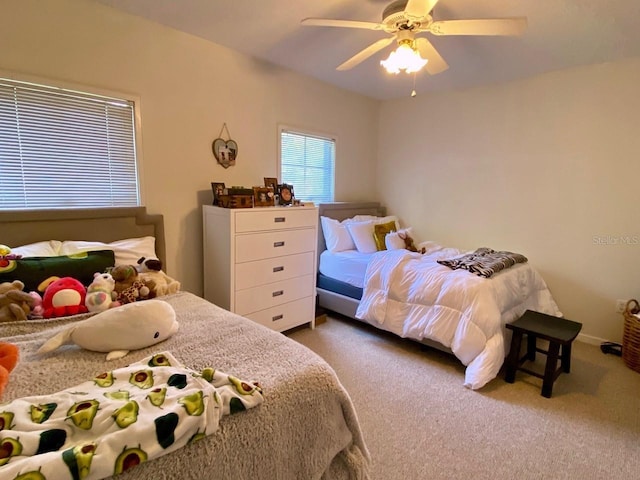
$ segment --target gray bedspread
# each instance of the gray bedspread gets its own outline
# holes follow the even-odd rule
[[[224,478],[284,480],[331,479],[368,479],[369,457],[352,402],[331,367],[317,355],[294,341],[186,292],[162,297],[175,308],[180,326],[179,332],[164,342],[148,348],[132,352],[124,358],[107,362],[104,354],[87,351],[75,346],[65,346],[46,355],[35,354],[42,343],[61,329],[84,316],[0,324],[0,338],[19,345],[21,358],[11,377],[2,401],[8,401],[21,397],[51,393],[78,384],[105,371],[125,366],[156,352],[169,351],[188,367],[198,370],[211,366],[244,379],[259,382],[264,392],[264,403],[250,410],[222,418],[218,431],[203,439],[157,459],[143,464],[117,478],[156,479],[220,479]]]

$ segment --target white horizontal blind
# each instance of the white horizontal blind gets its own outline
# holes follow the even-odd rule
[[[281,129],[281,174],[282,182],[293,185],[295,197],[304,201],[323,202],[332,202],[334,198],[335,143],[335,139]]]
[[[51,87],[0,79],[0,209],[81,208],[138,206],[139,202],[135,140],[134,102]]]

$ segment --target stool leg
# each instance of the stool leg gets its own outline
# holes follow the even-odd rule
[[[528,332],[527,337],[527,360],[532,361],[530,362],[535,362],[536,350],[536,339],[537,337],[533,334]]]
[[[561,363],[562,368],[564,373],[570,373],[571,355],[571,343],[569,343],[562,346]]]
[[[522,331],[513,331],[512,339],[511,343],[510,350],[507,360],[505,375],[505,381],[508,383],[514,383],[516,371],[518,366],[522,339]]]
[[[556,371],[560,348],[560,344],[556,342],[550,342],[546,364],[541,395],[547,398],[551,397],[554,380]]]

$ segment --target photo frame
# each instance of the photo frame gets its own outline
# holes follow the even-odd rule
[[[293,185],[287,184],[279,184],[278,187],[279,205],[292,205],[294,198],[294,192]]]
[[[221,182],[211,182],[211,185],[213,193],[213,206],[222,206],[221,196],[226,194],[226,190],[225,183]]]
[[[219,164],[226,168],[235,165],[238,149],[237,143],[232,140],[225,140],[221,138],[218,138],[213,141],[212,147],[213,153]]]
[[[274,206],[274,191],[272,187],[268,186],[263,187],[259,186],[255,186],[253,189],[254,203],[254,207],[259,207]]]
[[[264,177],[264,186],[267,187],[272,187],[273,189],[274,194],[277,193],[278,182],[276,177]]]

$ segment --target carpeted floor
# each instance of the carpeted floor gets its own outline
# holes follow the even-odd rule
[[[288,336],[312,349],[332,366],[354,402],[373,462],[372,480],[413,479],[582,479],[640,479],[640,374],[627,368],[619,357],[602,354],[597,346],[574,342],[571,374],[561,374],[554,384],[552,399],[540,396],[541,380],[518,371],[515,384],[505,384],[502,374],[477,392],[462,386],[464,367],[452,356],[394,336],[349,319],[331,317],[313,331],[308,328],[291,331]],[[540,369],[546,357],[539,355]]]

